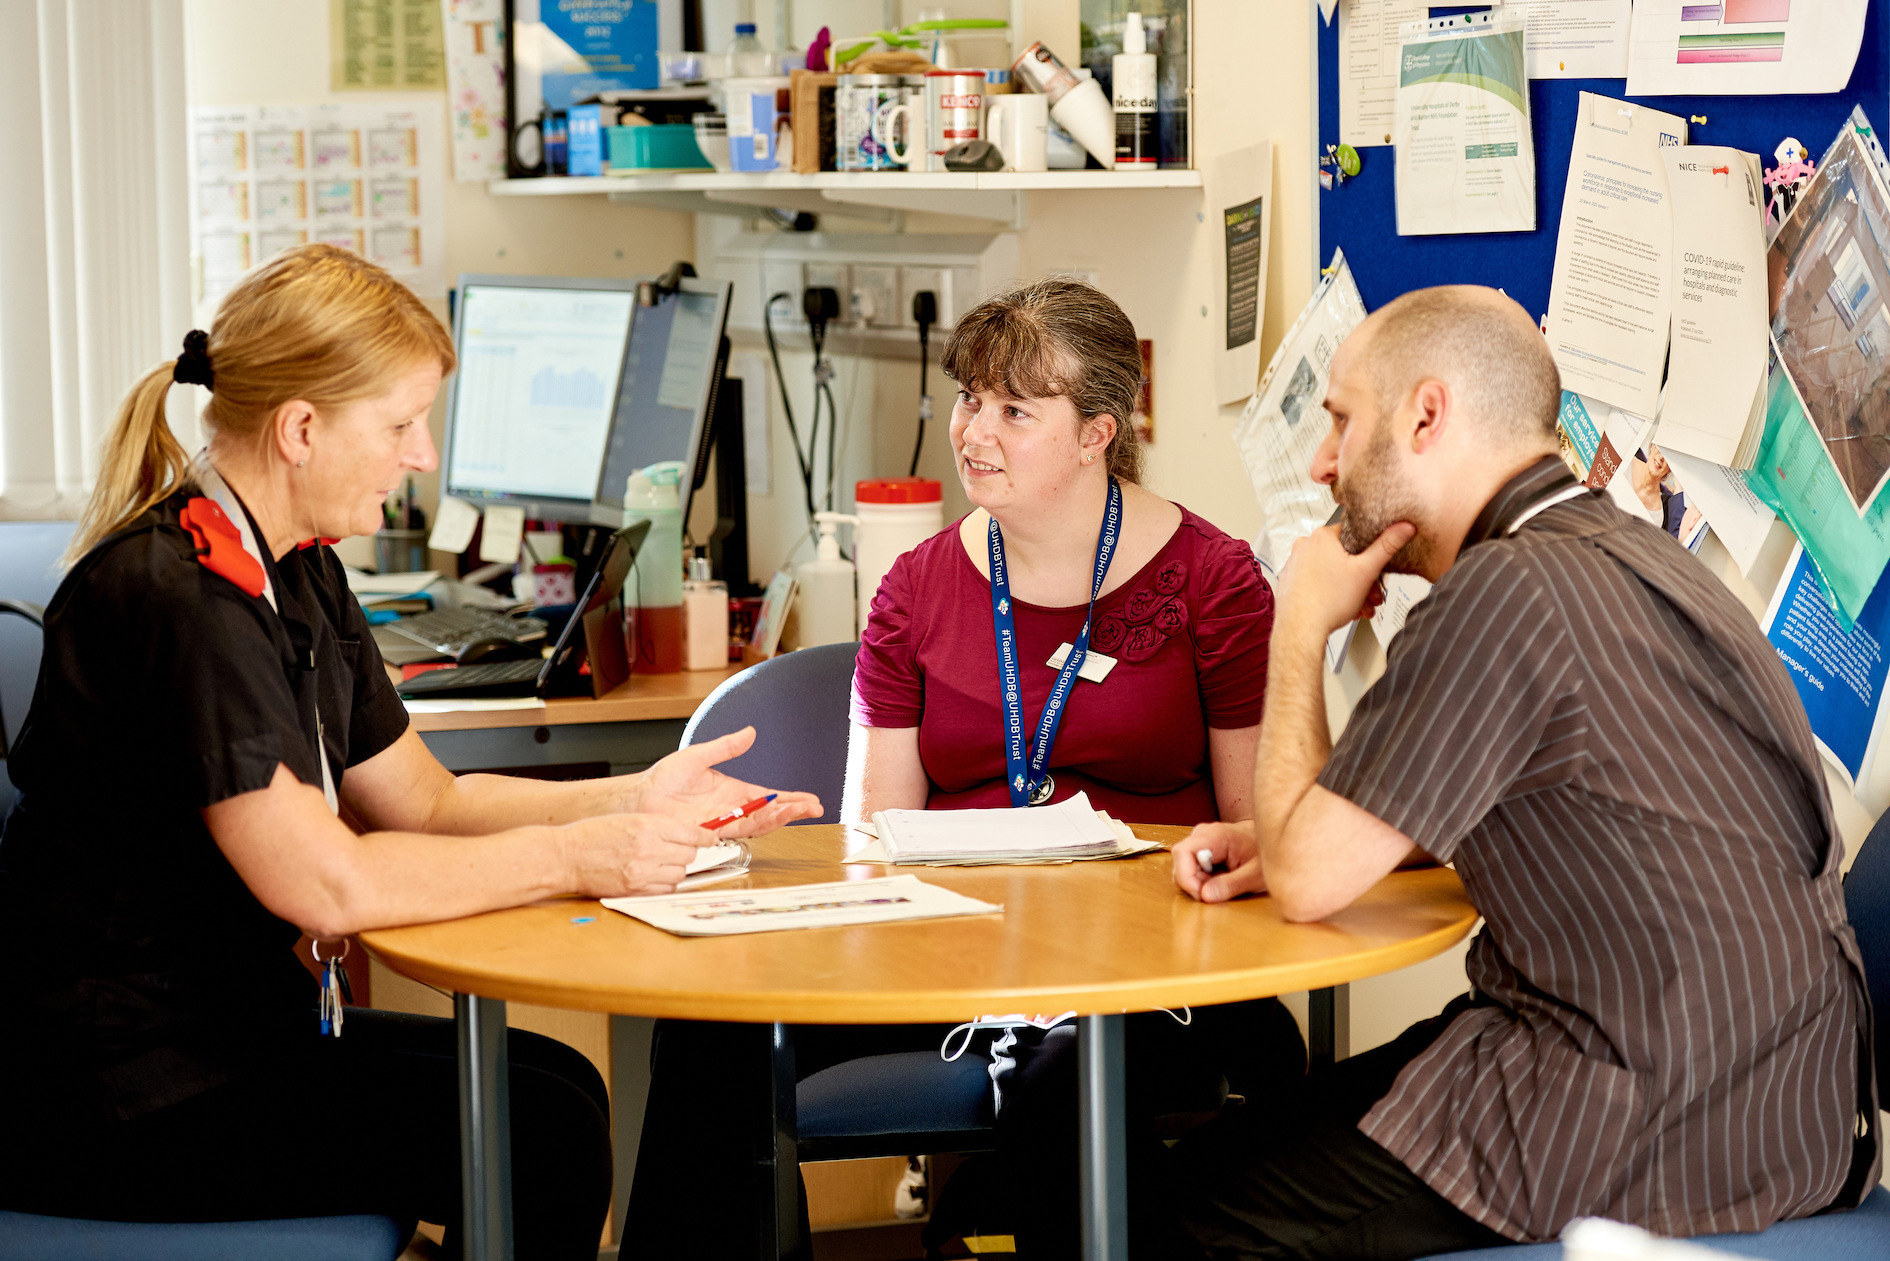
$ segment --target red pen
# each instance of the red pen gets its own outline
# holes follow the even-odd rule
[[[755,812],[774,800],[778,794],[771,793],[746,803],[728,814],[698,825],[703,829],[712,831],[731,825],[746,816]]]

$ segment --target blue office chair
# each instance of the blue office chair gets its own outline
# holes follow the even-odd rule
[[[381,1216],[365,1215],[215,1223],[178,1223],[156,1224],[84,1221],[0,1211],[0,1255],[11,1261],[394,1261],[412,1236],[412,1225]]]
[[[794,1085],[791,1040],[777,1036],[773,1151],[778,1160],[815,1161],[989,1150],[994,1144],[990,1081],[985,1060],[968,1055],[948,1064],[934,1052],[906,1052],[866,1056],[828,1067]],[[726,681],[702,703],[683,732],[682,748],[753,724],[759,737],[751,751],[722,768],[747,781],[818,793],[826,810],[819,823],[838,823],[849,736],[848,705],[857,644],[849,642],[808,648],[770,659]],[[794,1188],[797,1170],[776,1168],[775,1255],[783,1257],[807,1255]]]
[[[1761,1232],[1695,1237],[1692,1242],[1738,1256],[1790,1261],[1890,1261],[1890,1191],[1878,1185],[1857,1210],[1781,1222]],[[1880,1092],[1890,1083],[1890,950],[1890,814],[1880,816],[1860,850],[1844,884],[1847,913],[1858,940],[1877,1023],[1876,1066]],[[1547,1261],[1564,1255],[1560,1242],[1443,1254],[1425,1261]]]
[[[35,651],[29,654],[22,652],[0,652],[0,824],[4,822],[19,794],[7,775],[6,763],[11,745],[30,702],[36,676],[39,653]],[[38,636],[43,632],[43,607],[24,600],[0,599],[0,615],[11,615],[29,624],[36,648]],[[16,716],[11,727],[6,720],[4,698],[9,693],[25,700],[16,707]]]

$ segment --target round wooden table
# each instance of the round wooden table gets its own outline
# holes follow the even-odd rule
[[[1479,918],[1453,872],[1443,868],[1394,873],[1350,907],[1316,924],[1289,924],[1264,896],[1215,907],[1197,904],[1174,889],[1167,852],[1129,859],[1053,866],[897,869],[1004,908],[1000,915],[708,938],[677,938],[583,899],[563,899],[443,923],[362,933],[361,940],[383,962],[404,975],[455,993],[461,1067],[467,1257],[510,1257],[504,1054],[504,1000],[630,1015],[747,1022],[834,1023],[959,1022],[990,1013],[1080,1013],[1086,1258],[1126,1258],[1122,1016],[1126,1012],[1230,1002],[1336,986],[1429,959],[1465,938]],[[752,873],[714,887],[731,889],[882,876],[895,869],[843,862],[866,838],[833,825],[789,828],[755,840]],[[1137,826],[1137,835],[1171,844],[1187,834],[1184,828]],[[777,1236],[781,1256],[804,1250],[804,1242]]]

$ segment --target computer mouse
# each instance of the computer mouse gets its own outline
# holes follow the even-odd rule
[[[458,665],[468,665],[530,659],[540,655],[539,651],[530,645],[521,644],[514,640],[500,637],[488,637],[473,641],[460,651],[455,659]]]
[[[1004,155],[991,141],[984,139],[974,139],[957,145],[945,153],[943,160],[948,171],[963,172],[994,172],[1003,169]]]

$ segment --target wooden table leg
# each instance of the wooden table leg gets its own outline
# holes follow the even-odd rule
[[[514,1256],[509,1133],[509,1075],[505,1002],[458,993],[454,998],[460,1095],[462,1175],[462,1244],[465,1261],[512,1261]]]
[[[1081,1156],[1083,1261],[1128,1261],[1126,1104],[1125,1099],[1125,1017],[1117,1013],[1079,1018],[1079,1129]]]

